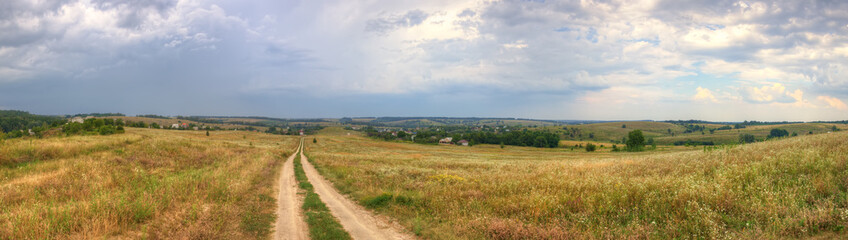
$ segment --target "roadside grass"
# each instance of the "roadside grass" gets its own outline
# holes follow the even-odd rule
[[[334,183],[337,189],[375,211],[398,219],[402,225],[426,239],[552,239],[575,238],[603,239],[636,238],[707,238],[805,238],[819,236],[846,236],[845,228],[848,224],[848,131],[797,137],[705,151],[699,148],[690,151],[591,154],[518,147],[476,146],[469,148],[396,143],[351,136],[318,136],[317,144],[308,144],[311,160],[322,175]]]
[[[330,211],[321,200],[318,194],[314,193],[313,185],[308,180],[302,166],[300,154],[295,157],[294,164],[295,177],[299,187],[305,195],[304,201],[302,209],[306,218],[305,220],[309,228],[310,238],[318,240],[327,239],[352,239],[350,235],[345,231],[341,225],[330,212]]]
[[[0,239],[132,238],[155,239],[213,238],[263,239],[268,237],[275,218],[274,184],[280,164],[296,145],[296,138],[246,132],[218,131],[207,137],[204,131],[178,131],[128,128],[126,133],[122,135],[54,137],[42,139],[15,139],[5,141],[0,148]]]

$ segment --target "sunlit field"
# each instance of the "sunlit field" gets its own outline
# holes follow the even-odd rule
[[[279,166],[295,148],[297,138],[238,131],[212,131],[208,137],[205,131],[186,131],[127,128],[127,133],[107,136],[80,136],[6,140],[0,144],[0,239],[129,238],[134,239],[268,239],[274,219],[276,183]]]
[[[637,153],[572,151],[568,149],[544,149],[490,145],[476,145],[472,147],[424,145],[378,141],[356,136],[317,136],[317,144],[307,140],[306,152],[325,177],[334,182],[337,188],[365,206],[395,218],[409,230],[427,239],[500,239],[625,238],[771,238],[823,236],[828,237],[843,236],[848,220],[848,132],[796,137],[708,150],[684,147]]]

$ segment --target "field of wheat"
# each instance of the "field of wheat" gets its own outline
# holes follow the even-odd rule
[[[385,142],[354,136],[317,136],[317,143],[306,142],[306,151],[322,173],[340,190],[367,207],[395,218],[412,232],[427,239],[464,239],[661,238],[789,238],[818,236],[843,238],[848,218],[848,132],[798,137],[708,150],[680,148],[659,152],[625,153],[592,153],[545,149],[476,145],[472,147],[423,145]]]
[[[276,176],[280,165],[296,146],[296,138],[257,133],[228,131],[212,131],[208,137],[204,131],[177,131],[129,128],[126,133],[107,136],[77,136],[6,140],[0,144],[0,239],[128,238],[133,239],[267,239],[274,220]]]

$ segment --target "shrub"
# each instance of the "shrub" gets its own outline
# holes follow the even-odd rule
[[[645,139],[641,130],[633,130],[635,131],[631,131],[628,135],[628,138],[626,142],[628,152],[629,151],[642,151],[644,147],[645,143]]]
[[[739,143],[752,143],[756,141],[755,137],[753,135],[749,134],[740,134],[739,139]]]
[[[775,128],[776,129],[771,129],[770,133],[768,137],[769,138],[776,138],[789,136],[788,130]]]
[[[586,146],[586,150],[587,152],[591,152],[595,151],[597,147],[596,145],[591,143],[587,143]]]

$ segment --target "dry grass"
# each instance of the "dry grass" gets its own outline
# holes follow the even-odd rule
[[[244,132],[217,131],[207,138],[204,131],[174,131],[128,128],[126,134],[103,136],[81,136],[7,140],[0,148],[0,239],[131,238],[162,239],[240,239],[267,238],[274,220],[275,196],[274,184],[279,166],[296,144],[296,138]]]
[[[814,236],[844,236],[848,218],[848,132],[830,133],[726,148],[710,151],[696,150],[632,153],[591,153],[544,149],[482,145],[471,147],[435,146],[384,142],[357,137],[337,136],[319,136],[317,145],[307,141],[306,148],[316,166],[341,191],[384,214],[397,218],[406,227],[425,238],[439,239],[539,239],[582,238],[598,239],[619,238],[802,238]]]

